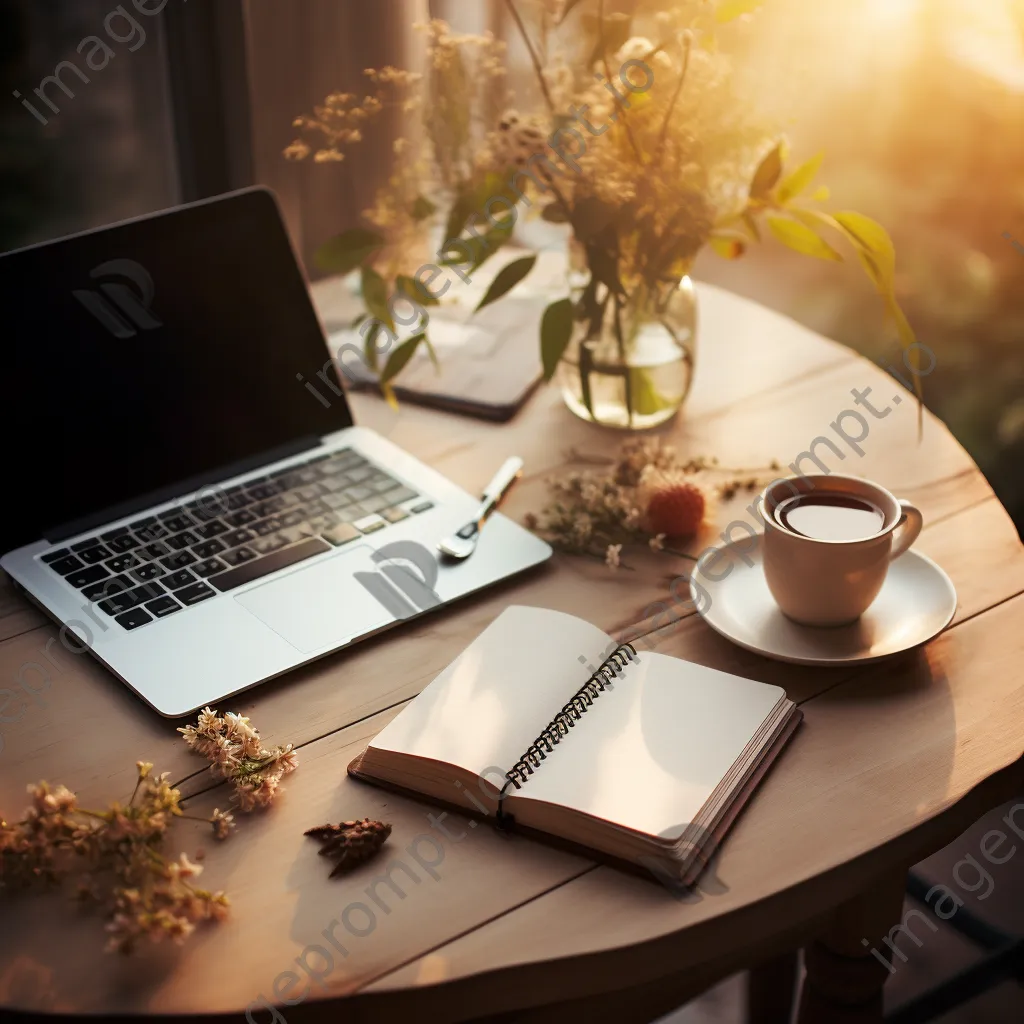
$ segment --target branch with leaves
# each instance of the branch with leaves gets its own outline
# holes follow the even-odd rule
[[[827,187],[820,186],[811,191],[823,162],[824,154],[818,154],[786,174],[788,146],[781,140],[767,154],[759,164],[751,184],[747,203],[743,210],[722,220],[711,237],[710,244],[718,254],[730,260],[743,256],[750,243],[763,240],[758,221],[764,221],[773,237],[797,253],[828,261],[843,262],[843,257],[833,244],[833,238],[851,246],[858,260],[882,299],[903,347],[915,354],[916,336],[897,299],[895,292],[895,247],[886,229],[872,218],[853,211],[827,213],[810,204],[827,200],[830,194]],[[921,399],[920,376],[915,373],[915,390]]]

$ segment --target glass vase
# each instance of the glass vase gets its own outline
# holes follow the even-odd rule
[[[677,413],[689,393],[696,361],[697,303],[694,284],[688,274],[677,281],[650,286],[642,282],[627,283],[618,302],[600,285],[579,283],[573,290],[575,315],[574,332],[561,361],[557,376],[565,403],[574,414],[587,421],[625,430],[646,430],[665,422]]]

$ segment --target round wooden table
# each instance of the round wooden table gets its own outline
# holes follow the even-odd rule
[[[217,844],[204,823],[177,822],[168,847],[205,854],[203,883],[228,890],[234,906],[227,922],[202,928],[183,948],[151,947],[128,959],[104,954],[101,922],[76,912],[62,895],[4,900],[0,941],[0,1007],[72,1014],[249,1014],[249,1021],[352,1020],[650,1021],[736,969],[770,965],[754,974],[761,1020],[783,1020],[795,948],[806,947],[808,970],[801,1021],[878,1020],[884,969],[870,953],[899,921],[905,871],[1018,789],[1024,774],[1024,556],[1014,528],[980,472],[940,422],[926,413],[920,442],[914,403],[887,374],[840,346],[748,301],[703,285],[697,382],[684,413],[660,432],[685,453],[716,455],[727,466],[787,465],[856,405],[850,391],[870,388],[877,409],[903,398],[843,460],[820,448],[831,470],[871,476],[920,507],[927,522],[917,546],[947,569],[960,601],[951,627],[925,648],[878,664],[846,669],[800,668],[769,661],[728,644],[686,609],[660,628],[658,651],[785,687],[803,709],[806,721],[729,835],[708,878],[685,900],[654,883],[539,844],[447,817],[439,826],[431,808],[348,779],[345,766],[386,723],[510,602],[542,605],[583,616],[614,635],[648,633],[651,604],[667,600],[692,562],[646,552],[631,560],[636,570],[612,572],[595,561],[558,555],[542,569],[240,695],[219,708],[249,715],[269,742],[294,742],[302,760],[273,809],[242,818],[236,836]],[[87,655],[75,657],[50,640],[56,628],[5,584],[0,593],[0,685],[32,699],[0,706],[0,809],[15,820],[26,802],[25,784],[44,778],[76,789],[85,807],[129,796],[139,758],[173,773],[195,814],[226,806],[227,795],[164,721]],[[498,426],[405,405],[397,414],[374,396],[354,396],[355,415],[474,492],[507,454],[523,456],[527,474],[505,509],[516,520],[544,504],[545,477],[572,464],[569,452],[608,453],[623,439],[572,418],[551,388],[540,390],[513,423]],[[363,815],[394,823],[386,856],[334,881],[305,828]],[[745,492],[719,510],[720,530],[751,500]],[[710,530],[688,549],[695,554],[716,539]],[[856,421],[847,416],[840,426],[856,437]]]

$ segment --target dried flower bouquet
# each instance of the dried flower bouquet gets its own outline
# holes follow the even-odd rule
[[[80,807],[76,795],[63,786],[43,782],[27,787],[33,802],[13,825],[0,820],[0,892],[33,887],[53,888],[71,873],[77,874],[76,899],[100,909],[107,916],[108,951],[131,953],[140,940],[184,942],[202,920],[223,920],[230,902],[225,894],[200,888],[194,882],[203,869],[183,853],[171,861],[159,851],[173,817],[187,817],[180,807],[180,792],[168,785],[169,772],[154,776],[151,763],[139,761],[136,787],[128,804],[113,803],[103,812]],[[209,820],[218,839],[226,836],[232,825],[232,815],[215,810]]]
[[[680,0],[664,9],[640,1],[632,14],[607,11],[604,0],[503,0],[532,65],[537,103],[510,88],[505,44],[492,36],[461,35],[437,19],[426,25],[426,70],[422,74],[392,67],[366,70],[368,94],[334,93],[310,115],[295,119],[300,135],[286,150],[287,157],[335,164],[361,139],[367,123],[387,112],[405,120],[407,133],[395,141],[395,168],[364,217],[367,227],[353,227],[324,246],[316,260],[324,270],[360,272],[365,313],[356,322],[364,341],[364,357],[392,402],[391,383],[422,344],[431,351],[426,311],[460,278],[464,281],[510,240],[520,213],[568,224],[574,241],[579,284],[547,308],[541,327],[544,373],[551,378],[571,341],[611,330],[625,360],[636,330],[630,314],[638,308],[656,314],[704,246],[734,260],[767,233],[803,255],[841,261],[837,241],[851,249],[876,287],[905,347],[914,344],[914,335],[894,296],[895,256],[891,239],[878,223],[858,213],[821,211],[829,190],[814,186],[821,155],[791,169],[785,143],[751,113],[754,107],[719,40],[720,29],[761,7],[760,0]],[[480,305],[496,301],[531,273],[536,256],[519,257],[497,275]],[[400,344],[394,314],[401,295],[422,313]],[[638,380],[626,389],[628,402],[653,399],[653,382]],[[424,237],[437,223],[437,265],[421,260]]]
[[[603,468],[559,474],[549,479],[550,502],[539,514],[528,514],[525,524],[564,552],[602,559],[612,570],[623,566],[622,551],[627,546],[645,546],[655,551],[675,552],[668,546],[672,541],[690,539],[707,523],[713,522],[718,498],[728,500],[739,490],[755,491],[777,475],[779,463],[756,469],[734,469],[721,467],[715,458],[699,457],[684,460],[658,438],[627,440],[615,457],[607,458],[568,453],[570,461],[595,463]]]
[[[269,806],[278,792],[281,778],[297,768],[297,756],[291,744],[265,749],[258,731],[248,718],[229,712],[222,717],[206,706],[200,714],[196,725],[178,729],[186,743],[196,752],[212,762],[210,770],[229,780],[233,789],[233,799],[243,811]]]
[[[170,773],[152,774],[153,763],[138,761],[136,785],[127,804],[116,801],[103,811],[80,807],[77,796],[63,785],[52,786],[45,781],[28,787],[32,802],[17,822],[9,823],[0,817],[0,897],[22,889],[58,887],[69,875],[77,876],[76,899],[99,908],[106,918],[107,950],[131,954],[142,940],[184,942],[202,920],[223,920],[230,902],[224,892],[199,888],[194,882],[204,869],[182,853],[173,861],[160,852],[174,817],[209,822],[216,840],[226,839],[236,827],[233,813],[215,808],[209,818],[187,814],[181,807],[181,792],[169,784]],[[231,712],[221,717],[206,707],[195,724],[179,729],[187,745],[213,762],[211,769],[231,782],[234,800],[243,812],[268,806],[279,792],[280,779],[298,766],[291,744],[266,749],[249,719]]]

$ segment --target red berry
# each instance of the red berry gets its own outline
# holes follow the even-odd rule
[[[690,537],[698,532],[704,519],[707,508],[705,493],[697,484],[690,482],[667,482],[651,490],[646,509],[646,527],[652,534],[664,534],[669,537]]]

